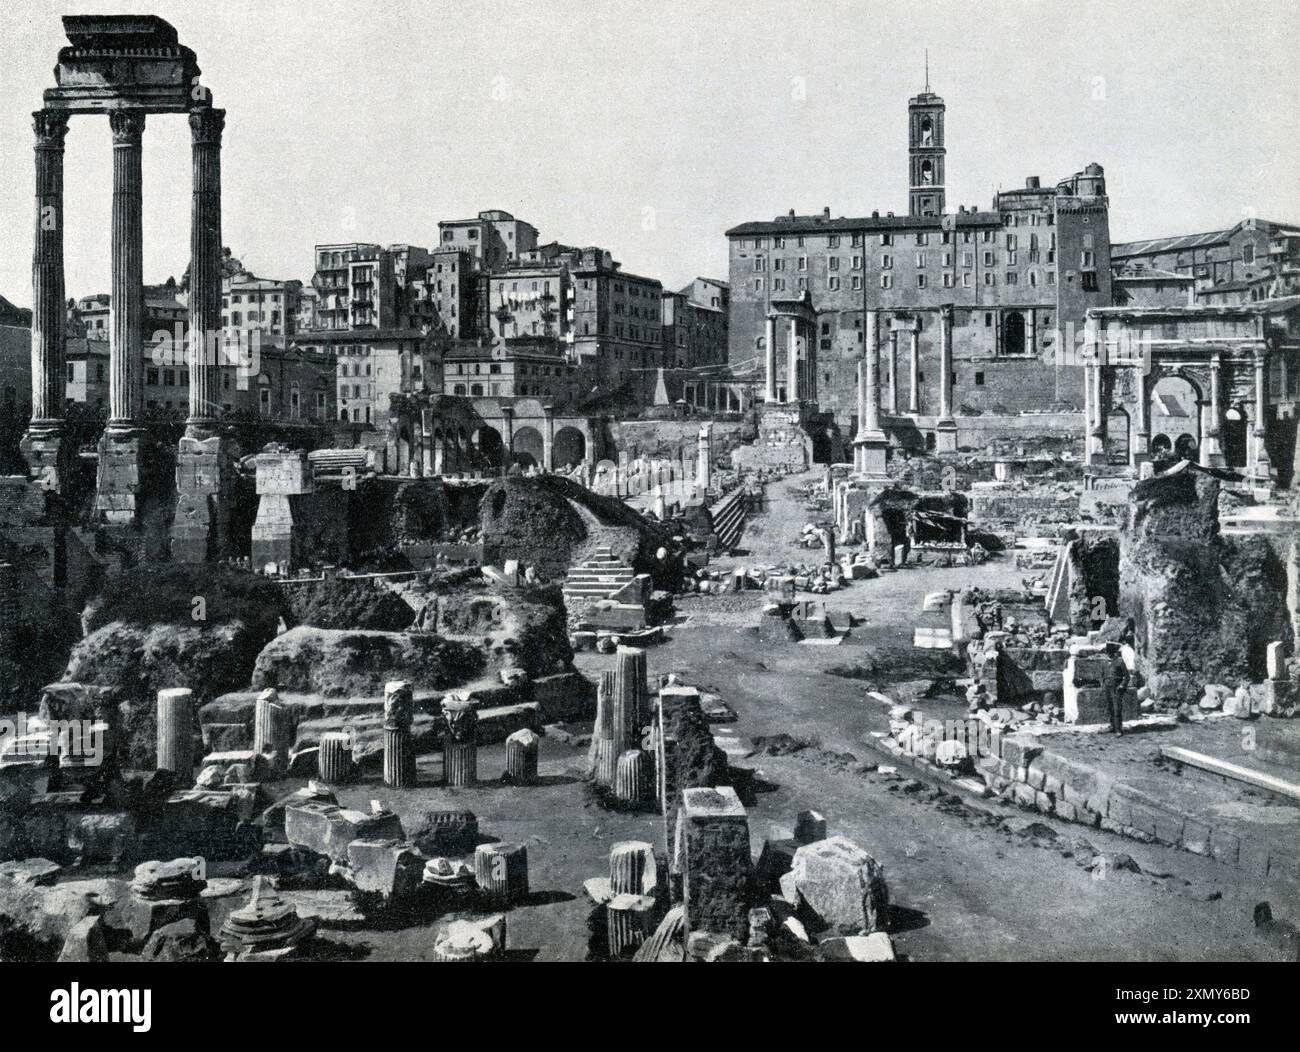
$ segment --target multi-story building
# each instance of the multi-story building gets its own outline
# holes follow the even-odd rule
[[[143,328],[146,341],[153,341],[161,332],[174,339],[188,332],[188,307],[182,294],[173,287],[147,286],[145,290],[145,316]],[[107,292],[81,297],[68,312],[68,337],[82,336],[92,340],[107,340],[111,331],[110,314],[110,296]]]
[[[295,280],[280,281],[263,278],[244,272],[223,279],[222,316],[223,332],[227,340],[247,338],[253,332],[259,333],[263,340],[281,341],[296,334],[303,282]]]
[[[435,263],[434,253],[406,244],[382,247],[374,243],[316,245],[316,271],[311,284],[316,293],[315,328],[299,331],[292,344],[306,351],[329,353],[335,370],[338,420],[356,424],[386,425],[391,394],[418,389],[442,390],[441,363],[430,338],[435,313],[434,304],[422,294]]]
[[[1213,305],[1231,305],[1300,293],[1300,226],[1248,218],[1225,230],[1115,244],[1111,247],[1113,264],[1127,274],[1161,271],[1194,278],[1197,302]]]
[[[645,392],[653,387],[655,374],[663,359],[662,326],[662,284],[656,280],[623,271],[607,250],[586,248],[570,268],[572,309],[564,312],[571,322],[573,352],[579,363],[590,369],[595,382],[606,390],[629,389],[636,399],[645,400]]]
[[[663,365],[670,368],[705,369],[726,364],[728,355],[727,322],[730,296],[728,284],[714,279],[696,278],[693,282],[678,292],[663,291],[662,296],[662,336],[664,348]]]
[[[879,214],[858,218],[790,214],[770,221],[744,223],[727,231],[730,250],[729,361],[736,376],[762,376],[772,304],[796,301],[812,321],[799,345],[804,362],[816,361],[815,389],[822,408],[856,430],[856,372],[870,318],[874,317],[881,352],[885,411],[931,418],[938,415],[941,315],[952,308],[953,411],[1014,412],[1083,404],[1082,372],[1062,350],[1082,336],[1086,309],[1112,303],[1108,209],[1103,168],[1095,164],[1049,188],[1031,176],[1022,189],[999,193],[988,212],[962,206],[945,212],[944,101],[928,91],[909,101],[909,215]],[[778,363],[786,362],[790,326],[774,325]]]
[[[444,250],[462,250],[468,252],[476,259],[479,269],[492,272],[520,260],[523,255],[536,247],[538,232],[534,226],[502,210],[484,210],[472,219],[443,221],[439,223],[439,249]]]
[[[444,394],[466,397],[519,398],[529,397],[559,404],[572,403],[588,393],[590,383],[586,372],[563,354],[558,341],[552,337],[521,337],[494,348],[465,341],[448,352],[444,360]]]

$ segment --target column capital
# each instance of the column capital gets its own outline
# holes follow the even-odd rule
[[[209,143],[220,145],[224,128],[226,110],[217,108],[205,108],[190,111],[188,117],[192,135],[192,142],[196,145]]]
[[[114,110],[109,113],[109,122],[114,146],[140,146],[146,121],[144,112],[127,110]]]
[[[940,315],[943,321],[949,323],[953,321],[956,305],[949,303],[941,305],[939,309]]]
[[[68,127],[69,114],[65,111],[49,109],[42,109],[33,112],[33,128],[35,133],[37,149],[62,151]]]

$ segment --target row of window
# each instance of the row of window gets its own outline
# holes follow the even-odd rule
[[[771,238],[758,237],[742,240],[741,247],[757,250],[764,250],[768,248],[783,249],[793,242],[793,247],[804,248],[816,243],[820,238],[801,235],[790,237],[779,235]],[[1031,213],[1023,217],[1014,213],[1006,215],[1003,223],[1007,226],[1020,226],[1022,217],[1029,226],[1043,225],[1054,226],[1054,215]],[[880,246],[888,246],[896,243],[896,238],[903,236],[890,232],[883,232],[874,236]],[[927,245],[935,232],[917,231],[913,235],[915,245]],[[993,243],[998,232],[992,229],[978,230],[980,240],[985,243]],[[840,247],[843,241],[842,235],[826,235],[826,247],[832,249]],[[848,238],[850,247],[862,247],[865,239],[863,234],[853,232]],[[942,244],[953,244],[954,230],[942,230],[937,232]],[[974,243],[976,231],[963,230],[958,232],[961,243]],[[1014,235],[1008,235],[1009,239],[1014,239]]]
[[[1097,291],[1096,271],[1082,271],[1082,286],[1085,291]],[[957,288],[957,275],[951,271],[945,271],[941,276],[941,288]],[[879,287],[883,289],[895,288],[894,275],[887,270],[879,276]],[[982,284],[986,286],[997,286],[999,277],[991,270],[984,270],[982,274]],[[960,287],[971,288],[975,285],[973,271],[963,271],[960,276]],[[1005,271],[1003,284],[1016,285],[1020,283],[1020,271]],[[931,287],[928,274],[918,272],[915,276],[915,288]],[[833,275],[827,279],[827,290],[839,291],[843,288],[840,277]],[[779,277],[772,279],[772,292],[787,291],[786,279]],[[1035,288],[1040,284],[1038,271],[1026,271],[1026,283]],[[809,290],[808,280],[805,276],[795,279],[794,290],[801,292]],[[851,277],[850,289],[860,291],[863,287],[863,278],[856,274]],[[1044,274],[1045,285],[1056,285],[1056,271],[1047,269]],[[754,290],[760,292],[764,290],[764,279],[758,276],[754,281]]]

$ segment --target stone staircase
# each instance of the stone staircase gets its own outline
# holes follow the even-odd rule
[[[567,571],[563,591],[564,596],[589,600],[608,599],[635,580],[635,570],[615,555],[609,546],[602,545],[596,547],[590,557]]]

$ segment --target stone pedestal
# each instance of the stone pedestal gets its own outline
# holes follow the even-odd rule
[[[173,771],[180,786],[187,787],[192,783],[194,762],[194,731],[195,709],[193,691],[187,688],[168,688],[157,693],[156,743],[157,769]]]
[[[537,781],[538,771],[539,739],[536,733],[526,729],[512,733],[506,740],[506,764],[505,779],[515,784],[531,784]]]
[[[416,785],[416,768],[413,744],[409,727],[388,726],[384,728],[384,758],[383,780],[385,785],[392,788],[408,788]]]
[[[29,477],[47,492],[63,492],[70,477],[73,451],[65,444],[60,423],[43,428],[35,423],[30,425],[20,441],[20,451],[27,464]]]
[[[95,510],[103,522],[121,525],[135,525],[139,511],[142,480],[142,462],[145,455],[146,437],[142,431],[106,429],[101,436],[98,446],[98,462]]]
[[[349,784],[355,780],[355,770],[351,753],[349,735],[337,732],[326,732],[320,737],[318,753],[318,772],[322,781],[332,785]]]
[[[724,786],[716,788],[687,788],[682,790],[677,829],[677,851],[683,874],[683,895],[688,931],[705,931],[734,937],[742,942],[746,941],[753,874],[747,814],[734,789]]]
[[[233,465],[224,439],[218,435],[203,440],[183,435],[178,444],[176,468],[177,503],[171,533],[172,561],[194,563],[220,559],[227,554],[230,493]]]
[[[476,882],[485,905],[502,908],[517,904],[526,899],[529,893],[527,850],[525,846],[507,843],[478,844],[474,853],[474,868]]]
[[[954,453],[958,451],[958,429],[955,421],[951,419],[941,419],[936,422],[935,431],[935,451],[941,453]]]

